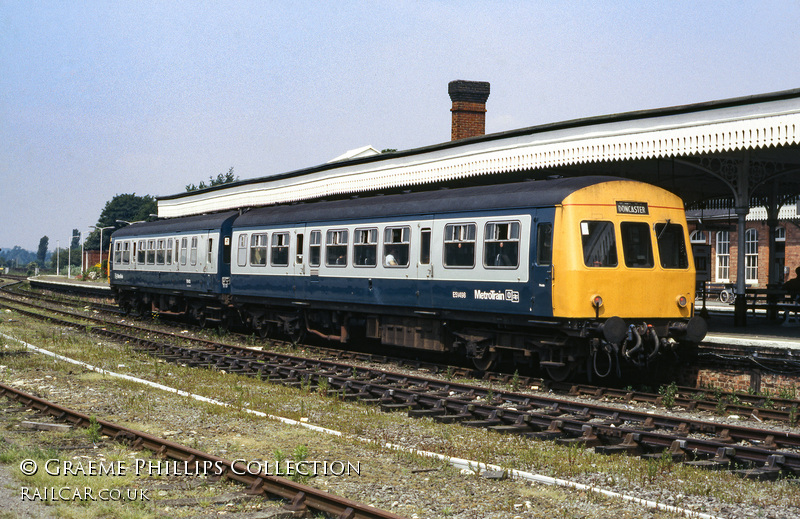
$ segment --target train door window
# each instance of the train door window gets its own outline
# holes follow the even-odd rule
[[[475,261],[476,225],[469,222],[469,224],[447,224],[445,228],[444,251],[444,266],[450,268],[465,268],[474,267]]]
[[[165,250],[165,239],[157,239],[156,258],[156,265],[165,265],[165,259],[166,255]]]
[[[155,264],[156,249],[155,240],[148,240],[147,245],[147,253],[146,262],[149,266]]]
[[[387,267],[406,267],[409,265],[410,247],[410,227],[405,226],[403,227],[388,227],[384,229],[384,235],[383,252],[384,256],[383,265]]]
[[[303,259],[304,243],[304,236],[301,232],[296,235],[296,258],[295,263],[298,265],[302,265],[304,261]]]
[[[267,233],[254,234],[251,235],[250,246],[250,266],[266,266],[267,262]]]
[[[544,223],[539,223],[537,226],[537,240],[536,263],[541,266],[549,266],[552,262],[552,224],[548,222]]]
[[[684,236],[684,231],[682,226],[678,224],[664,223],[657,223],[655,227],[661,266],[668,269],[688,269],[688,258]]]
[[[180,264],[184,266],[187,265],[188,237],[183,237],[181,240],[180,255]]]
[[[326,266],[347,266],[347,254],[348,230],[328,230],[326,234]]]
[[[223,239],[223,262],[227,265],[231,264],[232,246],[232,240],[231,236],[225,236]]]
[[[622,222],[620,226],[622,246],[625,265],[630,268],[652,268],[654,264],[650,228],[648,224],[644,222]]]
[[[486,224],[485,228],[484,251],[484,266],[491,268],[516,268],[519,264],[519,243],[520,235],[518,222],[491,222]]]
[[[247,260],[248,250],[247,244],[248,234],[240,234],[238,238],[237,255],[237,265],[244,268],[247,264]]]
[[[214,264],[213,257],[214,248],[213,245],[214,239],[209,237],[207,243],[207,264],[210,265]]]
[[[356,229],[354,233],[354,265],[359,266],[365,266],[372,267],[376,266],[377,258],[377,228],[369,229]]]
[[[420,232],[420,264],[425,265],[429,265],[431,258],[431,228],[423,228]]]
[[[170,266],[173,262],[173,240],[174,239],[170,238],[167,241],[166,250],[166,254],[165,263]]]
[[[580,226],[582,241],[582,246],[585,265],[589,267],[616,267],[618,262],[617,257],[615,231],[613,223],[608,221],[581,221]]]
[[[289,262],[289,233],[273,233],[272,237],[271,260],[271,266],[288,266]]]
[[[196,236],[191,238],[190,255],[190,264],[193,266],[197,265],[198,255],[198,239]]]
[[[309,241],[309,265],[312,267],[319,267],[321,260],[321,231],[315,230],[311,231]]]

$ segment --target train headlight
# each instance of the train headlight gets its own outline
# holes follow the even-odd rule
[[[602,297],[598,295],[594,295],[592,298],[592,306],[597,309],[598,309],[603,306],[603,301]]]
[[[681,309],[686,307],[688,302],[686,297],[682,295],[678,296],[678,297],[676,301],[678,305]]]

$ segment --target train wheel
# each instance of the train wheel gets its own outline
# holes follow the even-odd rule
[[[568,379],[571,375],[574,369],[574,366],[570,364],[567,364],[563,366],[550,366],[544,367],[549,377],[554,381],[558,382],[562,382]]]
[[[253,317],[253,329],[258,335],[261,339],[265,339],[269,338],[272,333],[272,323],[268,321],[265,321],[263,317]]]
[[[481,357],[472,357],[471,359],[476,369],[480,371],[487,371],[493,367],[497,359],[497,352],[492,352],[487,350]]]

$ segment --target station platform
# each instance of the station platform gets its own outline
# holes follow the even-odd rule
[[[717,302],[706,302],[708,313],[708,334],[702,343],[713,344],[723,344],[736,346],[790,350],[800,350],[800,319],[784,323],[767,320],[764,312],[748,312],[746,326],[742,327],[734,325],[734,306]],[[44,288],[48,285],[60,286],[63,290],[75,285],[83,292],[90,290],[95,294],[110,296],[112,292],[107,281],[83,281],[64,276],[45,275],[29,278],[32,285]],[[698,313],[702,302],[697,301]]]

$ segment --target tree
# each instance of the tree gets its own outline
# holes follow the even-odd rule
[[[45,265],[45,261],[49,244],[49,239],[47,236],[43,236],[40,240],[37,253],[37,260],[39,265]]]
[[[132,194],[122,194],[114,197],[111,201],[107,202],[96,224],[97,229],[91,232],[86,241],[85,246],[86,250],[98,250],[100,246],[100,228],[111,227],[102,231],[103,250],[107,252],[110,242],[110,238],[113,231],[127,224],[121,222],[135,222],[151,220],[150,215],[157,212],[157,202],[151,195],[139,196]]]
[[[235,168],[231,167],[226,174],[220,173],[215,179],[213,176],[209,176],[210,183],[207,185],[203,180],[197,186],[193,184],[186,185],[186,191],[189,192],[200,190],[219,185],[221,185],[238,181],[238,177],[235,177],[233,170]]]

